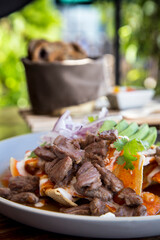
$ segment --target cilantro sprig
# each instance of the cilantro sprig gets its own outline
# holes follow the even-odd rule
[[[147,147],[146,143],[142,142],[142,141],[137,139],[129,140],[126,138],[121,138],[114,142],[114,145],[117,151],[123,151],[123,154],[117,158],[117,163],[120,165],[126,164],[124,166],[124,168],[128,170],[128,169],[133,170],[134,168],[134,166],[132,162],[137,160],[137,156],[136,158],[137,152],[140,152],[146,149]]]
[[[36,158],[37,157],[35,153],[32,151],[28,157],[29,158]]]
[[[97,120],[98,120],[98,116],[88,116],[88,121],[91,123]]]
[[[36,158],[37,156],[34,152],[33,150],[28,157],[29,158]],[[48,144],[47,143],[46,141],[44,142],[40,145],[42,147]]]

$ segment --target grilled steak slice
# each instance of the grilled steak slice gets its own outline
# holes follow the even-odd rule
[[[160,147],[156,147],[156,155],[160,156]]]
[[[125,198],[125,196],[136,192],[132,189],[128,187],[127,188],[123,188],[118,194],[118,198],[123,199]]]
[[[118,132],[115,128],[115,130],[112,130],[104,131],[98,134],[100,138],[100,139],[112,141],[116,141],[118,138]]]
[[[38,202],[39,200],[39,199],[34,193],[28,192],[20,192],[22,193],[13,194],[10,200],[15,202],[22,203],[34,204]]]
[[[146,216],[147,214],[147,210],[145,206],[144,205],[140,205],[137,207],[130,207],[126,205],[122,205],[124,206],[121,206],[116,210],[115,215],[117,217],[123,217],[138,216]]]
[[[123,199],[124,199],[125,202],[127,206],[138,206],[142,204],[143,202],[142,198],[138,195],[136,194],[134,190],[128,187],[129,188],[125,188],[118,194],[118,198]]]
[[[100,187],[100,188],[93,190],[89,190],[87,189],[83,192],[84,196],[91,198],[98,198],[104,201],[108,201],[112,199],[113,195],[112,192],[103,187]]]
[[[72,141],[71,139],[71,143],[74,145],[75,149],[81,149],[79,139],[73,139]]]
[[[55,139],[53,147],[52,148],[53,153],[59,158],[61,159],[67,156],[68,156],[73,159],[76,163],[80,163],[82,160],[84,153],[84,151],[80,149],[79,149],[78,145],[73,142],[71,141],[73,140],[68,139],[63,136],[59,136]]]
[[[22,192],[34,192],[39,189],[39,178],[36,176],[19,176],[15,177],[11,177],[9,180],[9,187],[11,190],[11,191],[19,193]]]
[[[155,154],[155,159],[158,164],[159,166],[160,164],[160,156],[156,155]]]
[[[51,182],[56,183],[57,185],[61,183],[68,174],[69,172],[72,168],[72,159],[69,157],[65,157],[65,158],[56,162],[52,161],[54,162],[46,163],[45,166],[45,171],[49,178]]]
[[[147,214],[147,210],[145,206],[143,205],[139,205],[136,209],[135,207],[134,216],[146,216]]]
[[[109,212],[109,210],[106,206],[106,203],[105,202],[100,200],[101,199],[95,198],[90,202],[89,208],[90,206],[91,215],[95,216],[99,216],[108,212]]]
[[[5,199],[10,199],[12,194],[10,189],[8,188],[0,188],[0,197],[7,198]]]
[[[157,146],[156,151],[155,159],[159,166],[160,164],[160,147],[158,147]]]
[[[78,165],[73,163],[72,169],[68,172],[67,176],[65,177],[63,181],[58,184],[59,187],[63,186],[67,186],[72,180],[74,176],[75,178],[76,173],[78,169]]]
[[[142,198],[138,195],[135,193],[131,193],[133,194],[126,195],[125,198],[125,202],[127,206],[138,206],[142,204],[143,202]]]
[[[112,172],[105,168],[100,166],[97,164],[95,165],[97,169],[101,175],[102,181],[103,179],[104,184],[115,193],[118,192],[124,188],[123,182],[112,173]]]
[[[129,207],[126,205],[122,205],[124,206],[121,206],[116,210],[115,215],[117,217],[129,217],[134,216],[134,208]]]
[[[37,147],[34,151],[35,154],[42,159],[46,161],[53,161],[56,157],[56,155],[49,149],[52,147],[43,146],[43,147],[41,146],[39,147]]]
[[[96,168],[93,166],[91,162],[85,162],[79,169],[76,175],[77,183],[76,181],[77,188],[79,188],[90,187],[87,189],[91,190],[94,189],[98,189],[102,184],[100,179],[100,175]]]
[[[108,149],[107,142],[106,140],[100,140],[100,141],[92,143],[85,148],[85,157],[90,160],[98,159],[98,158],[100,155],[102,159],[106,158],[107,153]]]
[[[91,133],[87,133],[86,137],[84,138],[86,139],[79,139],[79,143],[82,149],[83,149],[89,145],[99,140],[99,137]]]
[[[62,208],[61,207],[60,212],[71,214],[82,215],[90,215],[90,209],[89,204],[82,204],[84,205],[68,208]]]

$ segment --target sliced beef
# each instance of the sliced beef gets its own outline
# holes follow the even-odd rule
[[[157,146],[156,151],[155,159],[159,166],[160,164],[160,147],[158,147]]]
[[[126,198],[124,197],[130,194],[131,194],[136,192],[132,189],[128,187],[127,188],[123,188],[118,194],[118,198],[122,199]]]
[[[46,162],[42,160],[39,160],[37,164],[38,170],[41,170],[43,173],[45,169],[45,164]]]
[[[143,205],[139,205],[136,209],[135,207],[134,216],[146,216],[147,214],[147,210],[145,206]]]
[[[132,208],[126,205],[122,205],[124,206],[121,206],[116,210],[115,215],[117,217],[129,217],[134,216],[134,208]]]
[[[64,179],[68,174],[69,172],[72,168],[72,159],[69,157],[65,157],[64,159],[60,160],[55,163],[54,161],[50,163],[46,163],[45,167],[45,171],[47,174],[51,182],[56,183],[57,185],[64,180]]]
[[[8,188],[0,188],[0,197],[7,198],[5,199],[10,199],[12,194],[10,189]]]
[[[73,177],[77,176],[76,175],[76,173],[78,169],[78,165],[73,163],[72,169],[69,171],[67,175],[62,182],[58,184],[59,187],[64,186],[66,186],[72,181]]]
[[[82,204],[84,205],[68,208],[62,208],[61,207],[60,212],[71,214],[82,215],[90,215],[90,209],[89,204]]]
[[[124,199],[125,202],[127,206],[138,206],[142,204],[143,202],[142,198],[138,195],[136,194],[134,190],[128,187],[129,188],[125,188],[119,193],[118,194],[118,198],[123,199]]]
[[[96,155],[99,155],[103,157],[106,157],[108,149],[107,142],[106,140],[102,140],[97,142],[92,143],[85,148],[85,154],[87,158],[93,158],[94,160],[94,154],[96,158]]]
[[[96,165],[95,165],[97,169],[101,175],[101,177],[105,185],[115,193],[118,192],[124,188],[123,182],[118,178],[110,171],[107,169],[98,165],[97,163]]]
[[[39,199],[34,193],[28,192],[20,192],[22,193],[13,194],[10,200],[15,202],[22,203],[34,204],[38,202],[39,200]]]
[[[68,156],[73,159],[76,163],[80,163],[82,160],[84,155],[84,151],[78,148],[80,147],[74,143],[73,143],[71,139],[68,139],[63,136],[59,136],[55,139],[53,147],[52,148],[53,153],[59,158],[61,159],[67,156]]]
[[[53,161],[56,157],[56,155],[51,151],[51,147],[43,146],[43,147],[41,146],[39,147],[37,147],[34,151],[35,154],[42,159],[46,161]]]
[[[81,138],[83,139],[79,139],[79,143],[82,149],[83,149],[87,146],[99,140],[99,137],[91,133],[87,133],[86,137],[84,138],[86,139]]]
[[[93,166],[91,162],[85,162],[79,169],[76,175],[77,183],[76,181],[77,188],[81,188],[88,187],[89,190],[96,189],[98,189],[102,184],[100,179],[100,175],[96,168]]]
[[[131,193],[133,194],[126,195],[125,198],[125,202],[127,206],[138,206],[142,204],[143,202],[142,198],[138,195],[135,193]]]
[[[15,177],[11,177],[9,180],[9,187],[11,190],[11,191],[19,193],[22,192],[36,192],[39,188],[39,178],[36,176],[19,176]]]
[[[160,156],[160,147],[156,147],[156,155]]]
[[[53,169],[54,165],[60,160],[56,159],[51,162],[46,162],[45,165],[45,173],[47,174],[51,171],[53,171],[50,169]]]
[[[85,158],[92,162],[93,163],[97,163],[102,166],[104,166],[104,160],[106,157],[108,150],[107,141],[105,140],[100,140],[100,141],[92,143],[85,148]]]
[[[147,214],[147,210],[145,206],[144,205],[140,205],[137,207],[130,207],[126,205],[122,205],[124,206],[121,206],[116,210],[115,215],[117,217],[124,217],[139,216],[146,216]]]
[[[160,156],[156,155],[155,154],[155,159],[158,164],[159,166],[160,164]]]
[[[72,141],[71,139],[71,144],[73,144],[75,148],[76,149],[80,149],[81,148],[80,143],[78,139],[73,139]]]
[[[109,212],[109,210],[106,206],[106,203],[105,202],[100,200],[101,199],[95,198],[90,202],[89,208],[90,206],[91,215],[95,216],[99,216],[108,212]]]
[[[84,196],[91,198],[98,198],[104,201],[108,201],[112,199],[113,195],[112,192],[103,187],[100,187],[100,188],[93,190],[89,190],[87,189],[83,192]]]
[[[116,130],[112,130],[104,131],[98,134],[100,138],[104,140],[115,141],[118,139],[118,131],[115,129]]]

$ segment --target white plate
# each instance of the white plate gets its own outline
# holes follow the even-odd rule
[[[53,232],[70,235],[87,237],[106,238],[133,238],[140,237],[153,236],[160,235],[160,216],[140,217],[133,217],[111,218],[106,219],[98,217],[82,216],[70,215],[66,214],[47,211],[33,208],[25,206],[0,198],[0,212],[8,217],[20,222],[34,227]],[[9,165],[9,160],[11,156],[15,157],[19,160],[23,157],[26,150],[32,150],[39,144],[39,140],[42,133],[34,133],[16,137],[6,140],[0,142],[0,175]]]

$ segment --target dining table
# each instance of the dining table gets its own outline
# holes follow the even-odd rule
[[[25,225],[15,221],[1,214],[0,215],[0,239],[5,240],[42,240],[42,239],[47,240],[51,239],[54,240],[83,240],[83,239],[87,240],[91,239],[91,238],[71,236],[69,235],[64,235],[46,231],[28,226]],[[28,133],[31,132],[30,128],[29,128],[24,120],[19,114],[18,108],[14,107],[10,107],[6,108],[0,109],[0,140],[6,139],[15,136]],[[152,236],[154,237],[137,238],[137,239],[154,240],[152,239],[160,240],[160,236],[155,236],[157,237]],[[128,235],[128,239],[130,239],[129,237]]]

